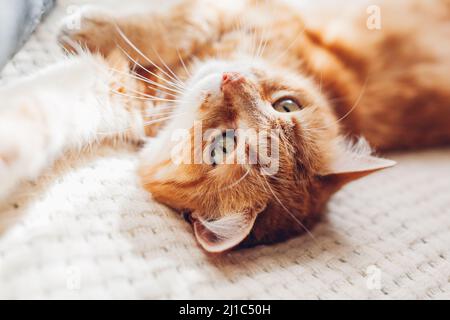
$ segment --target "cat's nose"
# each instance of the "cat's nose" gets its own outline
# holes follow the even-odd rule
[[[244,76],[237,72],[224,72],[222,76],[222,82],[221,87],[222,91],[226,90],[227,88],[231,88],[244,82],[245,80]]]

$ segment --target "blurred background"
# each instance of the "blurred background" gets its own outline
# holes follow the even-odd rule
[[[26,41],[38,25],[55,4],[55,0],[0,0],[0,71],[6,63],[20,48]]]

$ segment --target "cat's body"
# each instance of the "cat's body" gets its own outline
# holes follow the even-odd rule
[[[307,21],[313,42],[331,56],[335,56],[344,67],[336,77],[336,64],[329,58],[329,69],[327,63],[312,55],[313,65],[317,66],[316,74],[322,74],[332,97],[346,96],[350,98],[341,105],[338,100],[335,106],[339,117],[347,115],[349,106],[358,105],[348,117],[344,127],[353,134],[361,134],[378,150],[385,150],[426,147],[450,143],[449,129],[450,109],[449,73],[450,67],[450,43],[445,39],[450,39],[450,1],[420,1],[402,0],[400,1],[354,1],[345,5],[346,9],[341,9],[340,17],[336,18],[336,6],[318,11],[317,6],[310,6],[313,13],[303,15]],[[371,23],[370,16],[376,13],[379,9],[380,19],[378,29]]]
[[[144,185],[156,199],[178,210],[192,212],[195,233],[201,245],[209,251],[218,252],[231,248],[246,239],[246,244],[267,243],[283,239],[303,231],[322,211],[329,197],[347,182],[391,165],[389,161],[369,156],[366,151],[349,148],[342,143],[342,135],[353,137],[362,135],[379,151],[450,144],[450,42],[450,1],[444,0],[432,3],[416,0],[380,1],[379,7],[371,7],[362,0],[344,4],[350,9],[339,8],[330,1],[289,6],[283,1],[197,1],[183,2],[169,12],[156,14],[144,11],[130,16],[111,15],[99,10],[86,11],[81,30],[63,30],[61,40],[69,47],[76,47],[76,41],[93,51],[99,51],[107,59],[83,57],[71,64],[84,63],[93,84],[103,79],[108,85],[97,84],[95,94],[103,95],[104,105],[92,103],[96,121],[88,121],[89,126],[80,133],[55,140],[55,148],[26,174],[18,175],[20,179],[34,177],[45,166],[45,162],[77,144],[90,143],[124,133],[138,141],[145,131],[150,135],[158,135],[157,142],[149,145],[144,152],[140,171]],[[173,164],[170,151],[176,144],[169,138],[176,129],[184,128],[191,133],[195,121],[201,121],[207,129],[237,129],[241,127],[281,131],[278,172],[269,176],[260,176],[261,163],[255,166],[236,164]],[[56,121],[48,115],[58,109],[38,106],[57,99],[39,91],[29,95],[33,105],[24,109],[43,109],[45,121]],[[23,123],[23,110],[19,112],[1,110],[0,121],[9,117]],[[0,146],[0,159],[20,171],[26,160],[14,163]],[[86,87],[79,78],[76,93],[60,94],[59,99],[72,99]],[[380,25],[368,26],[368,19],[378,11],[381,15]],[[66,125],[73,125],[73,117],[68,113],[61,116]],[[166,126],[156,131],[167,113],[171,112]],[[128,73],[128,62],[139,70],[136,75]],[[43,135],[52,141],[55,130]],[[106,112],[107,121],[102,125],[101,112]],[[84,102],[76,98],[78,107]],[[91,68],[97,59],[98,68]],[[64,90],[60,87],[45,90]]]

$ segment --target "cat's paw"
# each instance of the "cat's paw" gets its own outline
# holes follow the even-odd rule
[[[9,194],[9,193],[19,181],[18,174],[18,166],[21,156],[21,152],[20,143],[15,138],[17,132],[10,124],[0,121],[0,200]]]
[[[40,157],[39,150],[45,142],[42,137],[36,129],[26,118],[20,119],[16,117],[2,117],[0,119],[0,201],[10,194],[13,190],[21,181],[35,178],[36,169],[42,165],[38,162]]]
[[[84,6],[76,12],[63,19],[61,23],[58,35],[58,42],[69,51],[77,53],[81,49],[86,49],[92,52],[99,52],[106,56],[114,48],[115,44],[112,36],[116,31],[115,19],[110,11],[94,6]]]

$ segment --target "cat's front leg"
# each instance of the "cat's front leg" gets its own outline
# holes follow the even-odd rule
[[[8,193],[23,178],[34,178],[46,164],[46,159],[42,152],[45,148],[46,139],[42,133],[45,129],[42,122],[33,120],[39,115],[33,113],[33,106],[24,101],[14,106],[16,112],[2,110],[0,118],[0,198]]]
[[[143,138],[143,107],[139,101],[130,100],[125,96],[118,95],[114,92],[125,92],[132,87],[133,83],[125,83],[129,78],[121,79],[110,72],[110,65],[102,58],[91,56],[80,56],[71,58],[43,70],[32,76],[0,89],[0,197],[4,197],[21,181],[34,179],[38,176],[66,151],[79,151],[82,147],[111,138],[123,138],[137,140]]]
[[[198,50],[203,46],[207,46],[214,39],[220,36],[224,29],[235,27],[235,18],[240,15],[241,6],[237,0],[226,11],[219,2],[207,0],[193,0],[191,1],[183,1],[168,8],[170,10],[163,10],[154,7],[156,2],[144,1],[140,8],[126,12],[98,6],[89,6],[83,7],[77,12],[63,20],[58,38],[60,43],[71,51],[85,48],[92,52],[99,52],[104,55],[108,55],[111,51],[119,47],[134,61],[146,66],[155,64],[162,68],[171,67],[179,63],[180,57],[188,59],[194,50]]]

